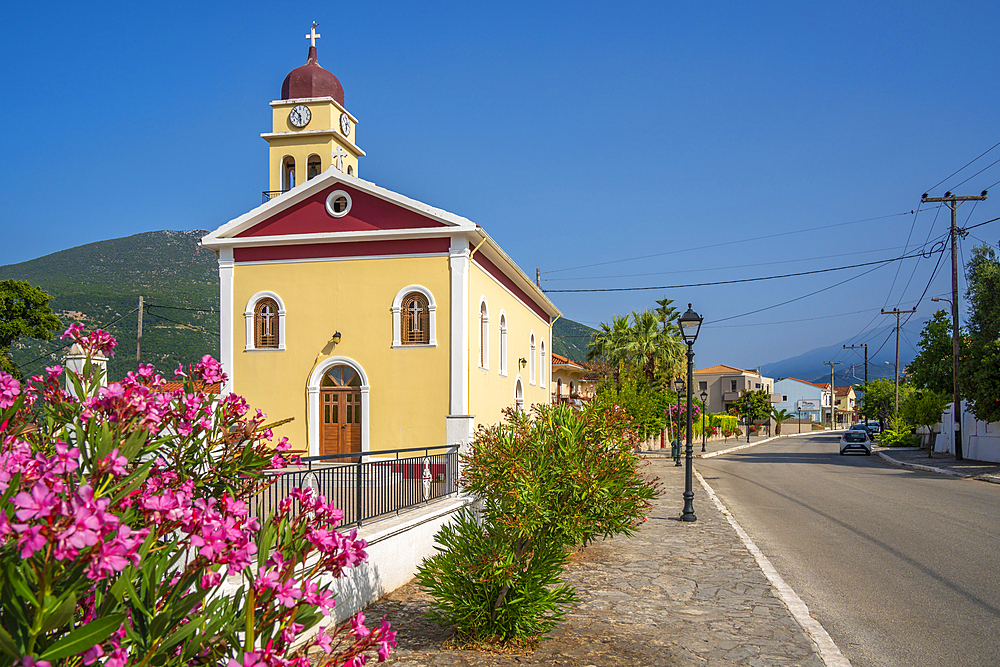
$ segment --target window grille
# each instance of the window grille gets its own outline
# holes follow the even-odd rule
[[[259,349],[264,348],[279,348],[279,340],[278,306],[272,298],[263,298],[255,304],[254,316],[255,347]]]
[[[411,292],[404,297],[401,307],[401,332],[400,340],[403,345],[430,344],[430,326],[429,303],[427,299],[423,294],[416,292]]]

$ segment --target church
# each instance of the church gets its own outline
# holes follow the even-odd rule
[[[500,422],[504,408],[530,409],[530,405],[549,402],[552,324],[561,314],[555,306],[479,224],[361,179],[359,170],[358,119],[347,110],[340,80],[318,64],[314,24],[306,63],[285,76],[279,99],[270,102],[272,127],[260,136],[268,143],[269,185],[263,204],[204,236],[201,243],[219,255],[221,360],[229,379],[224,391],[236,392],[274,421],[294,418],[274,431],[310,455],[339,454],[468,443],[477,425]]]

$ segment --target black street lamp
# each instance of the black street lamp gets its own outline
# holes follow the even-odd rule
[[[683,494],[684,504],[681,521],[693,522],[697,520],[693,507],[693,475],[692,416],[693,357],[694,359],[693,345],[699,333],[703,318],[694,311],[689,302],[689,308],[679,319],[681,334],[687,346],[687,417],[685,490]]]
[[[703,390],[700,395],[703,403],[701,410],[702,414],[703,427],[702,430],[703,439],[701,452],[706,453],[706,442],[705,419],[705,414],[707,410],[707,401],[708,395],[707,391]]]
[[[675,467],[679,467],[682,465],[681,460],[681,450],[679,440],[680,414],[676,414],[676,428],[672,445],[676,443]],[[677,394],[677,407],[679,408],[681,401],[681,395],[685,390],[685,381],[681,378],[676,378],[674,381],[674,387]]]

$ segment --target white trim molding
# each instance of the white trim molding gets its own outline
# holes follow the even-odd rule
[[[232,390],[234,378],[234,271],[235,265],[232,248],[220,248],[218,258],[220,282],[220,359],[224,371],[228,377],[226,384],[222,389],[222,394],[227,394]]]
[[[490,335],[489,326],[490,320],[488,303],[484,294],[479,301],[479,307],[477,311],[479,327],[479,362],[478,366],[481,371],[489,371],[490,351]]]
[[[536,338],[534,330],[531,330],[529,340],[529,385],[534,386],[536,385],[537,351],[536,344]]]
[[[249,299],[244,312],[246,341],[244,351],[258,351],[262,352],[269,351],[284,351],[286,347],[286,332],[285,321],[286,311],[282,300],[277,294],[269,291],[259,291]],[[257,302],[264,298],[272,298],[278,306],[278,348],[256,348],[254,332],[254,313]]]
[[[499,349],[498,372],[501,377],[508,377],[508,358],[509,354],[507,320],[505,311],[502,309],[499,315]]]
[[[346,365],[355,370],[360,376],[362,384],[360,388],[362,413],[361,424],[361,450],[364,454],[369,451],[369,419],[370,415],[369,382],[366,374],[360,364],[350,358],[337,356],[325,359],[317,364],[310,375],[307,386],[307,402],[308,428],[307,435],[309,456],[318,456],[320,444],[320,384],[325,373],[331,368],[338,365]]]
[[[540,341],[540,353],[539,376],[539,385],[542,389],[547,387],[547,378],[550,376],[551,372],[546,349],[546,343],[544,337]]]
[[[451,281],[450,288],[450,319],[451,333],[449,339],[451,363],[450,402],[450,415],[464,415],[469,413],[469,358],[470,350],[469,339],[470,309],[469,296],[470,254],[468,242],[463,234],[455,234],[451,239],[449,263]]]
[[[436,303],[431,291],[421,285],[413,284],[405,287],[396,294],[391,307],[392,317],[392,348],[416,348],[437,347],[436,334]],[[404,345],[401,341],[401,307],[402,301],[409,293],[418,292],[427,298],[429,315],[429,343],[418,345]]]

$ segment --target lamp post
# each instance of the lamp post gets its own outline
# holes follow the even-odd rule
[[[702,413],[703,428],[702,429],[703,440],[702,445],[702,453],[706,452],[706,441],[705,418],[705,414],[707,410],[707,401],[708,395],[707,391],[702,391],[700,395],[703,403],[701,411]]]
[[[679,438],[680,416],[681,415],[677,414],[677,426],[674,440],[677,444],[675,460],[675,467],[681,467],[681,452]],[[679,409],[680,403],[680,396],[685,390],[685,383],[682,377],[674,380],[674,387],[677,394],[677,406]]]
[[[697,520],[693,507],[693,457],[692,434],[692,402],[693,360],[694,356],[693,345],[697,338],[703,318],[693,310],[689,302],[689,309],[678,319],[683,339],[687,346],[687,425],[685,457],[686,461],[684,503],[681,520],[688,522],[693,522]]]

